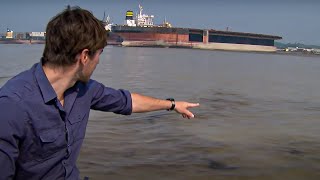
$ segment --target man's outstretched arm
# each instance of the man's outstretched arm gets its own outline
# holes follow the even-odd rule
[[[170,109],[172,106],[173,101],[168,100],[164,100],[151,97],[138,94],[134,93],[131,93],[132,103],[132,112],[135,113],[148,112],[153,111]],[[185,118],[194,118],[194,114],[188,110],[191,108],[199,106],[199,103],[192,103],[181,101],[175,101],[174,104],[174,110]]]

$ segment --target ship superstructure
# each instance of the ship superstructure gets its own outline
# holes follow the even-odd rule
[[[159,25],[154,25],[153,21],[154,15],[147,15],[142,13],[143,9],[139,4],[139,11],[135,17],[134,12],[130,10],[126,12],[125,23],[124,25],[111,25],[111,31],[107,43],[125,46],[150,46],[173,47],[198,48],[203,49],[233,50],[240,51],[261,51],[272,52],[276,51],[276,47],[274,45],[274,40],[283,39],[278,36],[260,34],[228,31],[224,31],[212,29],[184,28],[174,27],[165,20],[163,24]]]
[[[143,8],[140,4],[139,7],[139,12],[136,17],[135,19],[133,11],[130,10],[126,12],[126,25],[129,26],[134,27],[138,26],[143,27],[153,27],[154,25],[153,21],[154,15],[150,15],[144,14],[142,13],[143,9]]]
[[[7,29],[5,38],[8,39],[13,39],[13,31],[8,28]]]

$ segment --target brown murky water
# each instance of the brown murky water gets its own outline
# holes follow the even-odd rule
[[[107,47],[101,56],[100,63],[92,77],[110,87],[128,89],[132,91],[161,98],[173,97],[178,100],[185,100],[201,103],[201,107],[193,110],[196,116],[194,120],[187,120],[172,112],[163,111],[129,116],[123,116],[100,112],[92,111],[87,129],[86,137],[78,162],[82,177],[87,176],[91,179],[179,179],[184,180],[203,179],[253,179],[257,180],[272,179],[299,179],[320,180],[320,56],[311,57],[256,53],[248,53],[179,49],[133,48]],[[43,46],[9,45],[1,46],[0,86],[9,78],[21,70],[28,69],[40,57]]]

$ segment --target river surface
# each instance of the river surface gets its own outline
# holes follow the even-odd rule
[[[82,178],[86,176],[91,179],[170,180],[206,180],[210,179],[251,180],[287,179],[294,180],[320,180],[320,57],[283,55],[266,53],[248,53],[183,49],[153,48],[126,48],[109,46],[101,55],[100,62],[92,78],[114,88],[120,88],[160,98],[173,97],[177,100],[183,100],[200,103],[200,107],[192,109],[196,117],[190,121],[173,112],[162,111],[124,116],[101,112],[91,111],[85,139],[78,162]],[[42,55],[43,45],[0,45],[0,86],[17,73],[30,68]]]

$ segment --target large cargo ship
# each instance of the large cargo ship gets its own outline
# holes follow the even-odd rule
[[[155,47],[171,47],[194,48],[202,49],[223,50],[246,51],[252,51],[273,52],[277,51],[273,41],[282,39],[282,37],[271,35],[251,33],[228,31],[229,30],[224,31],[212,29],[185,28],[173,27],[166,21],[160,25],[154,25],[153,21],[154,15],[147,15],[142,13],[143,8],[139,4],[139,14],[138,12],[135,18],[132,10],[126,12],[126,24],[122,25],[113,25],[108,17],[106,20],[106,30],[109,31],[108,43],[112,45],[133,46],[142,47],[140,46]]]
[[[16,33],[11,30],[8,27],[7,30],[5,34],[4,35],[0,35],[0,44],[44,44],[45,42],[45,32],[32,32],[20,33]]]

